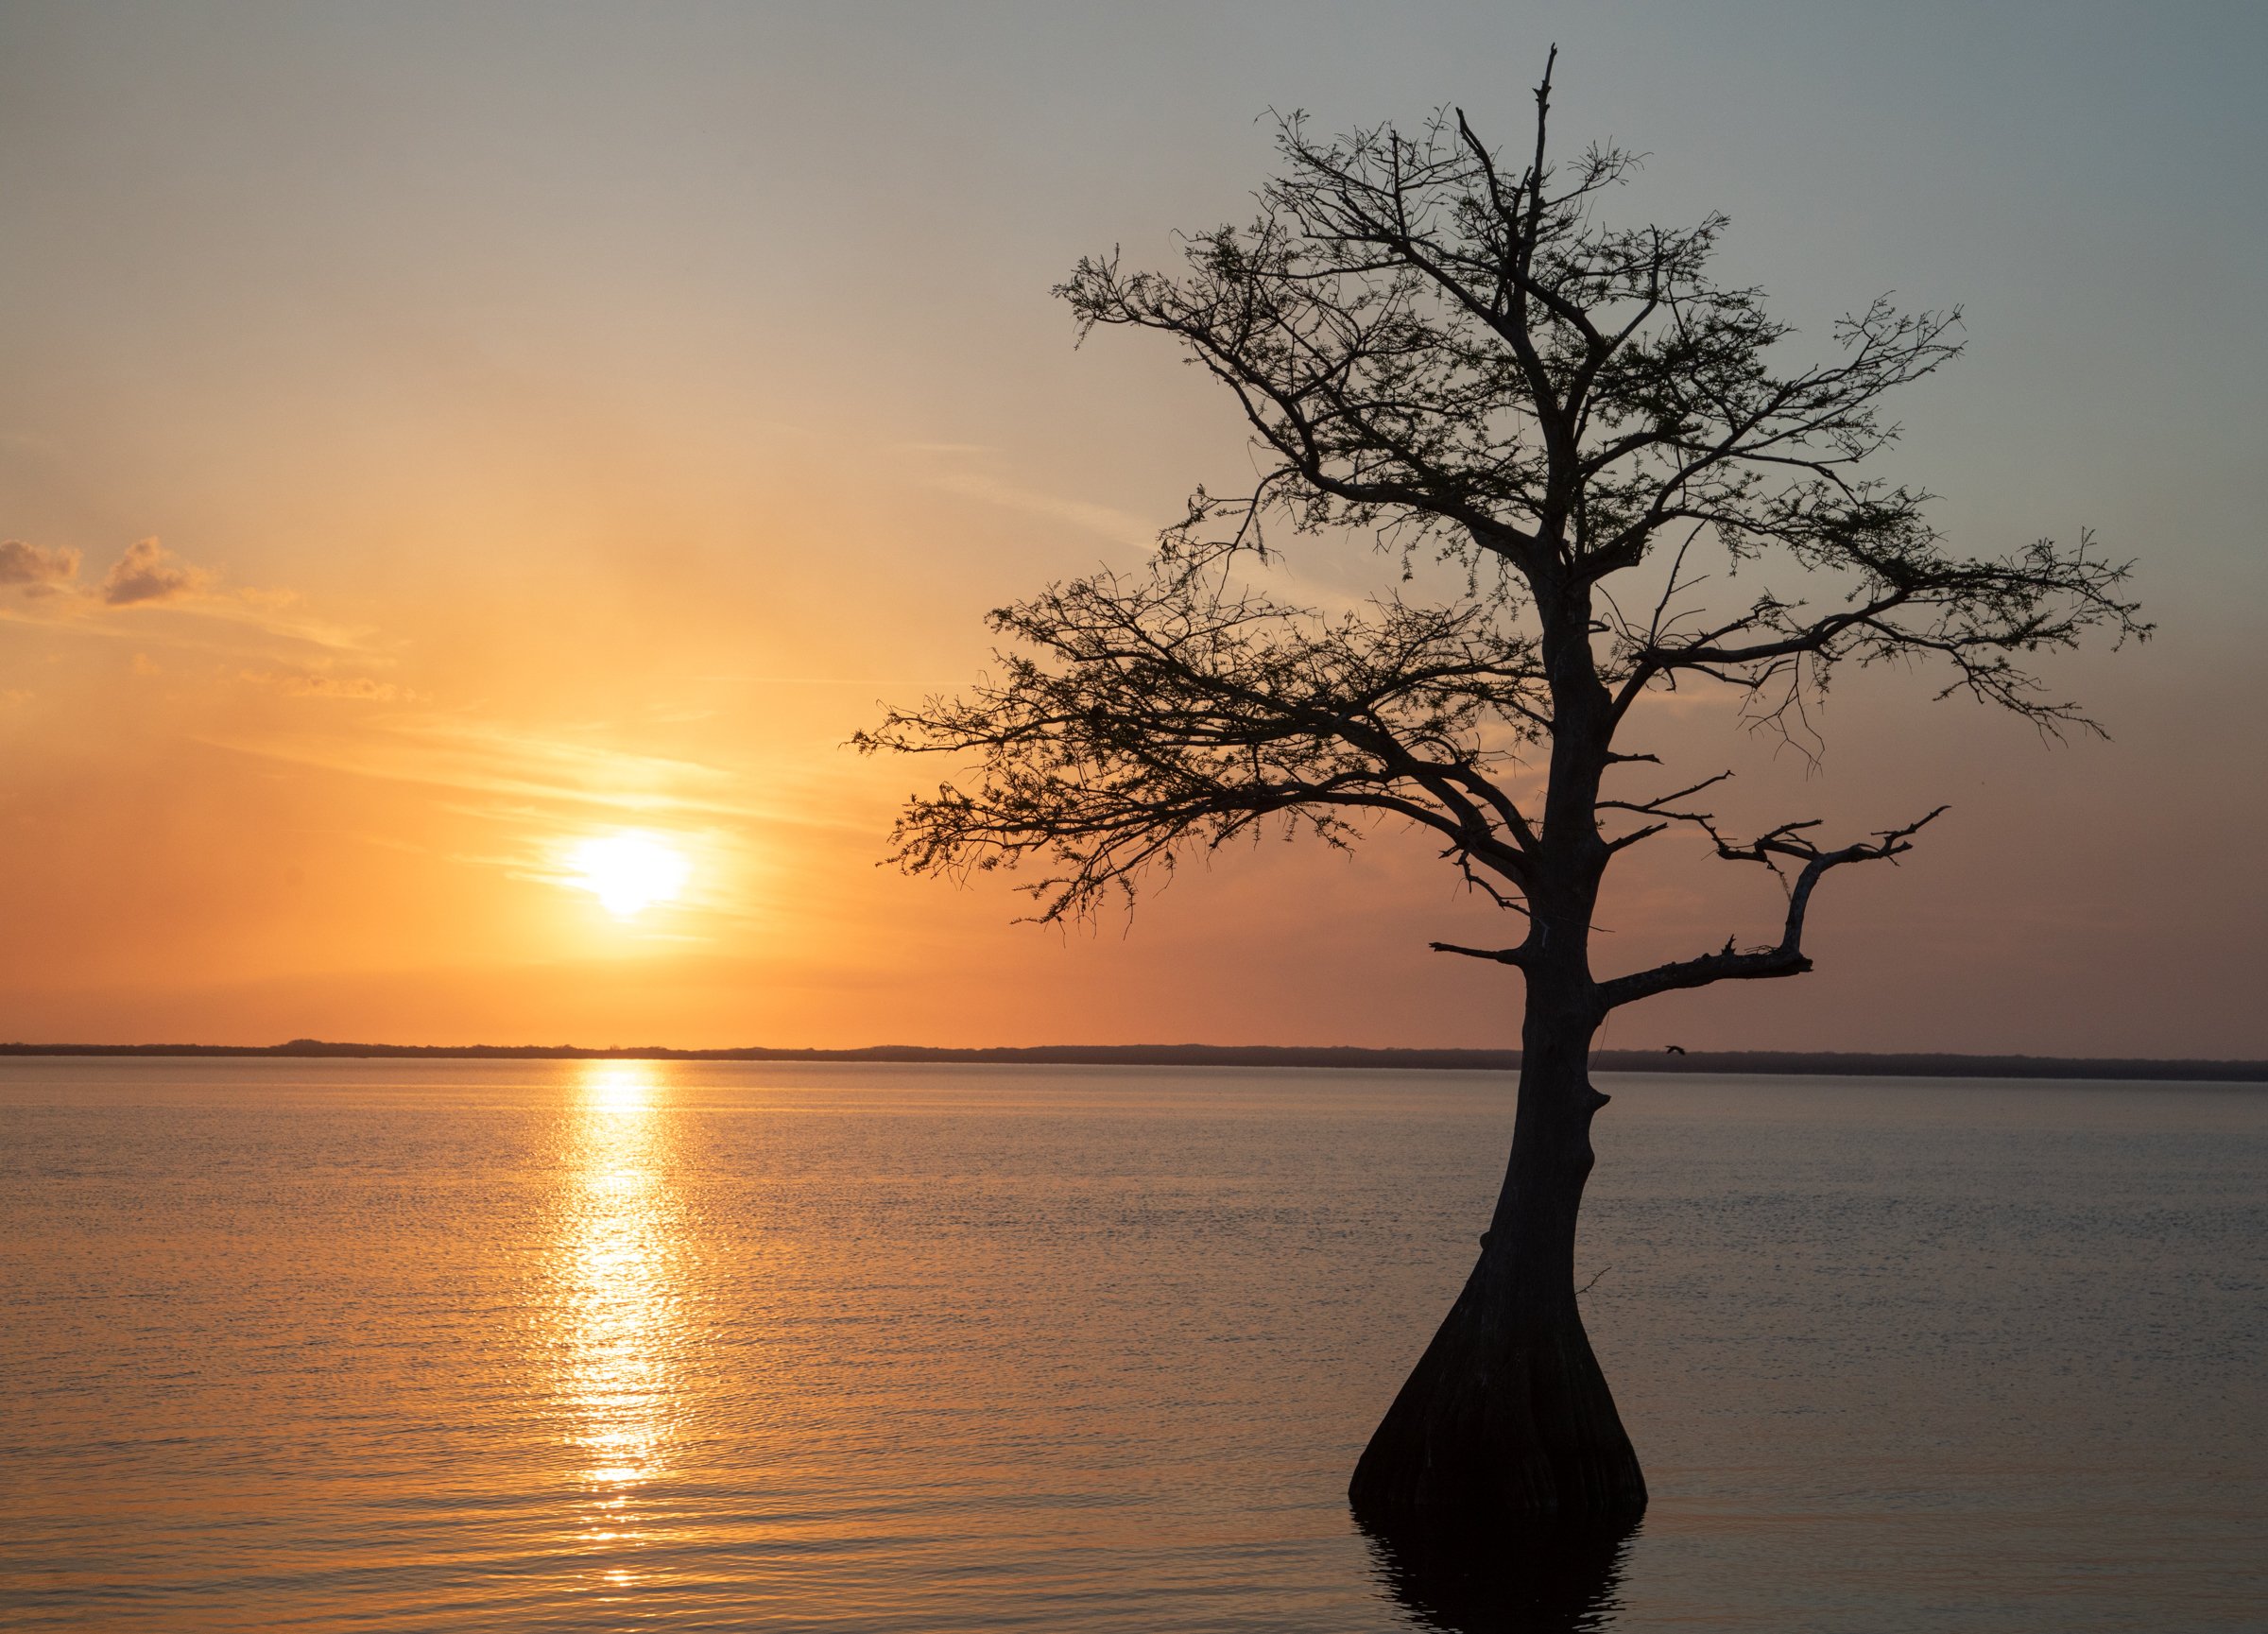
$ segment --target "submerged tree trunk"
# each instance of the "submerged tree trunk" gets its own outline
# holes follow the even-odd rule
[[[1354,1471],[1349,1494],[1359,1515],[1377,1522],[1495,1514],[1617,1520],[1636,1517],[1647,1502],[1643,1477],[1579,1317],[1573,1281],[1573,1250],[1578,1209],[1593,1159],[1588,1132],[1593,1113],[1607,1101],[1588,1081],[1588,1053],[1598,1018],[1587,975],[1554,981],[1531,972],[1513,1145],[1506,1178],[1479,1258],[1459,1297],[1375,1433]]]

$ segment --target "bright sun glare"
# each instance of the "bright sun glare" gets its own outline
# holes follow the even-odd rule
[[[644,834],[627,834],[583,841],[570,853],[571,877],[567,883],[593,893],[618,919],[629,919],[653,903],[678,898],[690,873],[690,862],[683,854]]]

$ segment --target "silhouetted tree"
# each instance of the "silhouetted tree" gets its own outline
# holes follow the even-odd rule
[[[1435,948],[1511,966],[1524,976],[1523,1051],[1509,1170],[1474,1269],[1357,1465],[1351,1497],[1370,1516],[1490,1510],[1628,1516],[1644,1505],[1642,1476],[1578,1316],[1572,1258],[1598,1094],[1586,1075],[1592,1036],[1612,1009],[1667,990],[1808,972],[1802,931],[1816,886],[1833,869],[1902,855],[1933,814],[1842,844],[1797,820],[1735,838],[1696,800],[1719,776],[1667,789],[1615,788],[1660,760],[1616,747],[1641,698],[1701,681],[1734,690],[1751,719],[1790,729],[1837,667],[1901,659],[1942,662],[1944,685],[2059,732],[2092,723],[2043,693],[2024,660],[2098,630],[2142,635],[2122,565],[2047,540],[1998,559],[1954,555],[1923,517],[1925,494],[1859,471],[1897,435],[1877,414],[1883,395],[1953,357],[1958,314],[1902,313],[1881,300],[1839,323],[1831,360],[1789,367],[1760,291],[1711,281],[1721,216],[1686,229],[1609,227],[1593,207],[1635,161],[1597,146],[1557,170],[1548,162],[1549,65],[1529,157],[1507,163],[1450,111],[1409,136],[1389,126],[1319,142],[1297,115],[1280,122],[1281,174],[1260,192],[1257,220],[1194,237],[1178,273],[1126,271],[1114,255],[1082,262],[1060,290],[1081,324],[1160,331],[1232,393],[1255,434],[1259,480],[1233,499],[1199,491],[1145,572],[1070,581],[993,614],[1004,671],[967,696],[894,712],[861,746],[981,757],[981,773],[908,804],[894,856],[910,869],[951,872],[1041,860],[1038,918],[1079,917],[1155,870],[1273,819],[1344,846],[1371,819],[1393,817],[1430,834],[1464,878],[1525,924],[1513,946]],[[1788,894],[1777,939],[1600,978],[1589,958],[1594,905],[1614,858],[1678,823],[1705,833],[1720,857],[1773,869]],[[1404,562],[1399,585],[1362,611],[1330,615],[1281,603],[1248,582],[1272,553],[1270,523],[1300,532],[1365,528]],[[1727,607],[1700,594],[1708,560],[1804,576],[1811,598],[1764,591]],[[1427,576],[1454,579],[1451,594],[1420,594]]]

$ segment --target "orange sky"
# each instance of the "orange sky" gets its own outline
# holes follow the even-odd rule
[[[1173,230],[1233,215],[1268,162],[1261,109],[1306,103],[1326,125],[1418,112],[1451,96],[1502,127],[1555,37],[1566,126],[1655,152],[1628,213],[1732,212],[1734,273],[1764,279],[1806,329],[1883,287],[1914,305],[1967,302],[1973,354],[1909,397],[1899,473],[1941,491],[1946,531],[1983,549],[2088,525],[2143,564],[2139,589],[2164,633],[2141,651],[2056,666],[2116,734],[2056,751],[1910,677],[1870,676],[1837,692],[1817,773],[1701,711],[1657,723],[1679,769],[1743,768],[1731,813],[1881,827],[1954,802],[1905,867],[1830,881],[1813,919],[1818,974],[1624,1011],[1606,1043],[2268,1056],[2261,981],[2262,559],[2251,490],[2263,427],[2261,114],[2240,62],[2260,33],[1968,21],[1954,65],[1923,23],[1832,23],[1728,4],[1642,28],[1571,8],[1419,8],[1420,26],[1261,7],[1072,21],[1042,8],[741,9],[9,7],[0,24],[0,1039],[840,1044],[1160,1041],[1504,1044],[1516,1036],[1515,977],[1422,950],[1490,930],[1423,845],[1388,832],[1352,858],[1271,844],[1228,854],[1091,937],[1011,926],[1020,898],[878,869],[895,800],[941,768],[860,761],[841,746],[888,700],[957,685],[986,662],[983,611],[1050,578],[1134,559],[1195,481],[1226,486],[1247,467],[1228,408],[1160,345],[1112,334],[1078,352],[1047,286],[1091,248],[1163,260]],[[1668,843],[1624,879],[1600,950],[1607,970],[1699,951],[1769,927],[1770,890]],[[626,921],[566,879],[576,844],[634,829],[689,859],[684,892]],[[1293,565],[1323,592],[1360,591],[1380,570],[1360,549],[1323,546]]]

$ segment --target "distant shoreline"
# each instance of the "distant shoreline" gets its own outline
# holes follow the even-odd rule
[[[560,1045],[396,1045],[299,1040],[277,1045],[0,1043],[0,1057],[520,1059],[660,1059],[729,1061],[1312,1068],[1510,1071],[1521,1064],[1518,1050],[1201,1045],[1073,1045],[972,1048],[883,1045],[850,1049],[609,1047]],[[1595,1072],[2253,1082],[2268,1082],[2268,1061],[1903,1053],[1738,1051],[1649,1052],[1603,1049],[1590,1058]]]

